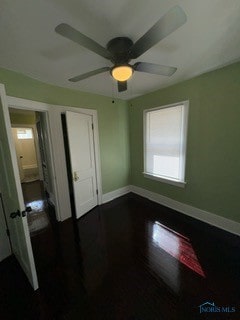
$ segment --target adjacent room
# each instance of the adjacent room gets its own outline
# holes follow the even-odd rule
[[[4,320],[21,319],[153,320],[240,319],[240,163],[239,159],[240,115],[240,1],[150,0],[129,0],[31,1],[17,1],[4,1],[1,6],[0,31],[1,46],[0,57],[0,318]]]

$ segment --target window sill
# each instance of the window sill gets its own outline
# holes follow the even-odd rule
[[[183,188],[185,188],[186,182],[184,181],[179,181],[167,178],[165,178],[151,174],[143,172],[144,177],[147,178],[158,181],[169,184]]]

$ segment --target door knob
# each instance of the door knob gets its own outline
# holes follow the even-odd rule
[[[13,219],[17,217],[18,215],[20,218],[20,212],[18,209],[17,211],[10,213],[10,217]]]
[[[22,210],[22,216],[24,217],[27,215],[25,214],[32,211],[32,210],[31,206],[27,206],[23,212]]]
[[[20,212],[21,211],[17,210],[14,212],[10,213],[10,217],[13,219],[17,217],[18,216],[20,217],[22,214],[22,217],[25,217],[27,212],[31,212],[32,210],[33,209],[29,206],[27,207],[26,207],[24,211]]]
[[[73,179],[75,182],[79,180],[79,176],[78,176],[76,171],[74,171],[73,175]]]

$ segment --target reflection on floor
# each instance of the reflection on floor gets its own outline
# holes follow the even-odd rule
[[[169,228],[163,225],[156,220],[152,226],[152,235],[153,243],[156,244],[156,248],[159,248],[164,250],[173,257],[195,272],[199,274],[200,276],[205,277],[204,271],[203,271],[198,259],[189,239]]]
[[[28,224],[31,237],[32,236],[36,235],[38,233],[44,231],[48,226],[49,228],[50,223],[48,215],[45,211],[40,211],[42,212],[35,212],[28,214]]]
[[[9,270],[12,275],[0,280],[0,298],[3,302],[1,306],[1,319],[69,320],[165,320],[240,319],[239,303],[240,299],[240,244],[239,237],[227,233],[137,196],[130,194],[94,209],[76,221],[69,219],[63,222],[53,225],[31,238],[40,287],[38,292],[32,293],[25,278],[11,260],[3,269],[0,268],[0,276]],[[223,307],[235,307],[237,312],[220,314],[200,313],[199,306],[209,301]],[[198,262],[204,272],[205,277],[185,263],[182,255],[191,255],[188,260]],[[186,252],[188,243],[196,255]]]
[[[30,182],[26,183],[22,183],[22,187],[25,204],[26,207],[31,207],[32,211],[27,213],[27,217],[29,229],[31,237],[39,233],[39,232],[43,232],[46,228],[50,227],[49,211],[49,207],[44,190],[42,181],[37,180]]]

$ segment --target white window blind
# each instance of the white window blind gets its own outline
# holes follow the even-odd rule
[[[150,110],[145,112],[145,173],[155,176],[178,181],[184,181],[186,134],[186,104],[178,104],[178,105],[162,107],[162,108]]]

